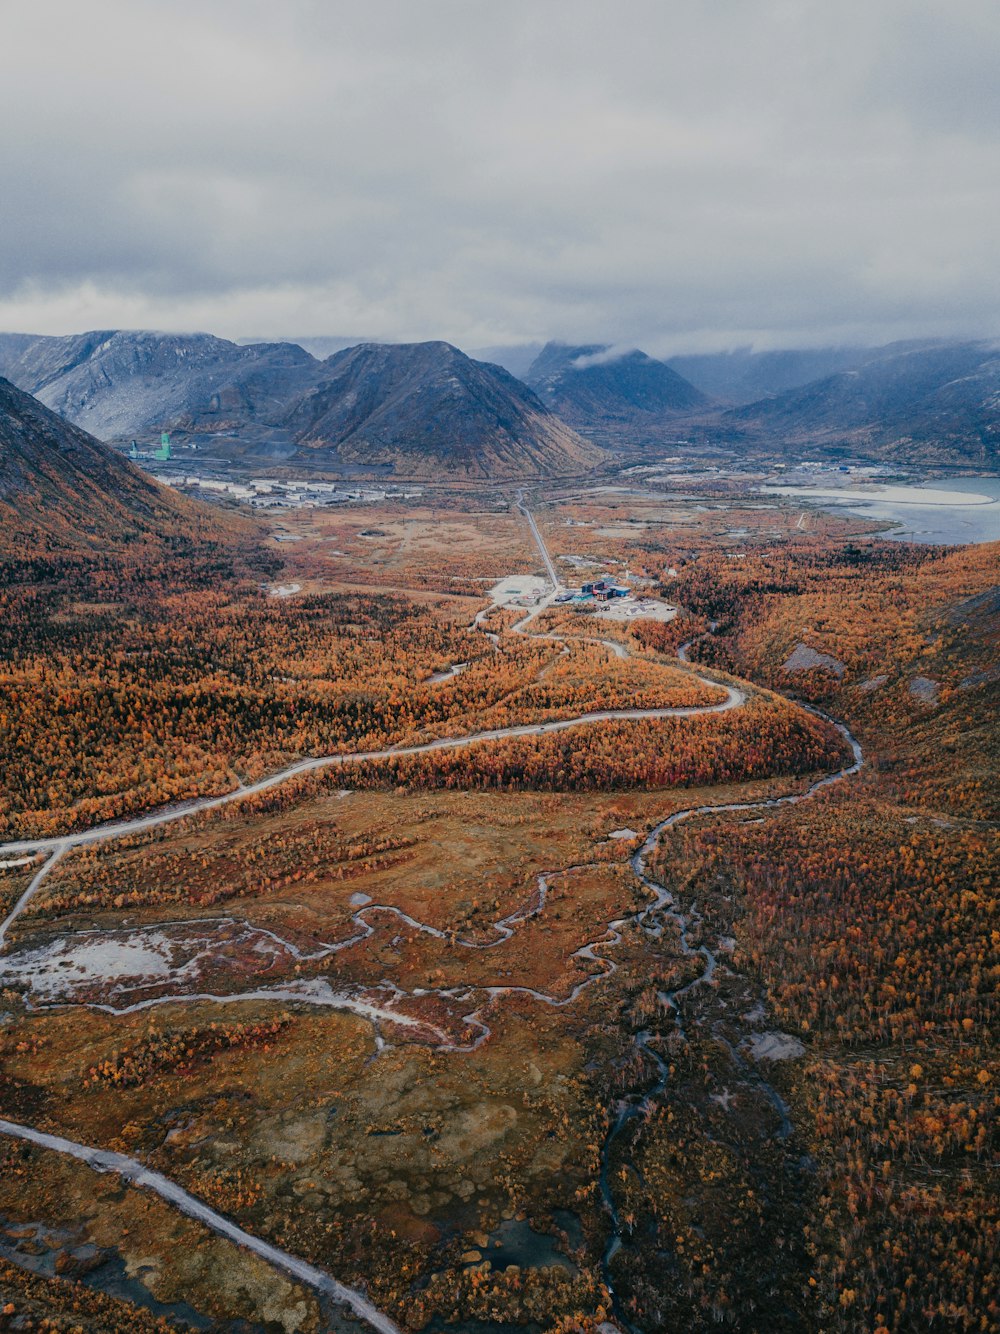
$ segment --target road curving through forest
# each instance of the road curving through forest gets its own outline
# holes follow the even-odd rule
[[[371,1303],[364,1294],[341,1283],[320,1269],[247,1232],[160,1173],[148,1168],[137,1159],[116,1152],[98,1149],[63,1137],[36,1130],[32,1127],[0,1118],[0,1133],[83,1162],[99,1173],[113,1173],[129,1183],[151,1191],[186,1215],[205,1225],[213,1232],[249,1251],[326,1298],[345,1306],[379,1334],[402,1334],[401,1328]]]
[[[472,1052],[491,1036],[485,1014],[504,996],[520,994],[551,1006],[568,1006],[588,987],[616,972],[617,964],[608,955],[631,927],[659,936],[666,920],[674,925],[682,954],[703,957],[702,971],[684,986],[662,994],[684,1036],[679,1001],[693,989],[711,981],[718,962],[706,945],[692,946],[688,940],[690,916],[681,912],[669,890],[650,875],[647,863],[663,832],[685,820],[725,812],[772,809],[808,800],[824,789],[857,773],[863,763],[861,747],[846,726],[812,708],[808,710],[836,726],[852,750],[853,763],[815,781],[805,792],[756,801],[697,806],[678,811],[654,826],[630,860],[633,871],[652,897],[640,909],[610,921],[601,936],[576,950],[571,957],[600,966],[560,997],[529,987],[503,985],[440,991],[441,997],[484,1000],[461,1018],[476,1035],[471,1042],[443,1041],[440,1050]],[[23,853],[46,854],[46,859],[0,926],[0,949],[5,945],[7,932],[37,892],[59,859],[72,848],[121,838],[242,800],[300,775],[332,766],[440,751],[511,737],[537,735],[602,721],[698,716],[740,708],[748,699],[743,689],[696,675],[703,684],[725,691],[724,701],[713,705],[643,710],[601,710],[554,722],[496,729],[415,745],[302,760],[257,782],[221,796],[199,799],[142,816],[59,837],[0,844],[0,856]],[[138,1159],[83,1144],[0,1117],[0,1133],[82,1161],[98,1172],[113,1172],[130,1183],[153,1192],[218,1235],[246,1249],[328,1299],[341,1303],[380,1334],[400,1334],[399,1327],[360,1291],[343,1284],[320,1269],[246,1231],[161,1174],[145,1167]],[[602,1146],[599,1185],[612,1228],[602,1261],[603,1278],[611,1294],[616,1317],[631,1334],[642,1334],[628,1319],[612,1281],[610,1264],[627,1237],[611,1188],[608,1167],[611,1150],[622,1131],[660,1095],[669,1077],[666,1063],[649,1043],[649,1033],[638,1033],[633,1042],[653,1059],[658,1071],[656,1082],[642,1097],[623,1102]],[[371,1019],[378,1035],[379,1007],[332,992],[325,1000],[288,986],[223,996],[188,994],[160,997],[125,1007],[99,1006],[117,1012],[171,1003],[249,999],[335,1004]],[[457,946],[488,950],[509,941],[518,925],[542,912],[551,878],[585,868],[576,866],[540,875],[533,903],[494,922],[495,941],[484,942],[455,938]],[[353,915],[359,934],[299,957],[314,959],[349,948],[373,933],[370,916],[389,912],[420,932],[441,936],[440,929],[420,922],[391,905],[369,904]],[[517,506],[525,514],[556,588],[555,570],[521,494]],[[628,656],[627,649],[615,641],[602,641],[615,655]],[[541,607],[510,629],[519,634]],[[297,948],[268,931],[272,939],[293,951]],[[688,662],[688,643],[678,650],[679,659]],[[482,612],[473,624],[482,629]]]
[[[126,837],[247,799],[300,776],[333,767],[346,767],[356,763],[401,758],[457,749],[498,740],[547,734],[608,721],[648,720],[691,717],[723,713],[743,706],[748,698],[743,690],[696,674],[696,679],[704,685],[725,692],[725,698],[717,704],[640,709],[594,710],[563,719],[491,729],[410,745],[393,746],[377,750],[337,753],[298,761],[259,780],[218,796],[197,798],[130,819],[102,824],[89,829],[50,837],[15,840],[0,844],[0,857],[29,853],[52,852]]]

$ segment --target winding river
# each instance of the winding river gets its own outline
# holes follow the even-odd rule
[[[661,994],[684,1038],[680,1002],[687,992],[712,980],[717,958],[707,946],[689,944],[690,915],[681,912],[670,891],[650,876],[647,863],[664,831],[690,818],[728,811],[768,810],[809,800],[824,788],[856,774],[863,763],[861,747],[844,725],[830,718],[852,750],[854,763],[816,781],[803,793],[752,802],[697,806],[678,811],[654,827],[631,859],[631,868],[652,897],[641,909],[609,922],[602,936],[576,950],[571,958],[597,966],[565,995],[557,996],[534,988],[506,985],[414,991],[413,997],[434,996],[470,1010],[460,1015],[468,1041],[456,1041],[440,1026],[408,1016],[397,1007],[406,994],[383,983],[384,996],[338,991],[322,978],[221,995],[191,991],[99,1006],[117,1014],[168,1004],[209,1001],[221,1004],[250,999],[304,1003],[347,1009],[371,1021],[381,1046],[380,1023],[421,1027],[441,1051],[471,1052],[491,1036],[486,1014],[502,997],[520,993],[552,1007],[570,1006],[584,990],[617,971],[610,953],[630,926],[658,936],[667,920],[675,925],[682,954],[703,959],[701,972],[685,985]],[[511,737],[536,735],[613,720],[685,717],[722,712],[743,706],[747,697],[743,689],[698,675],[698,681],[725,694],[718,704],[678,708],[595,711],[564,720],[489,730],[413,745],[306,759],[230,793],[187,802],[137,817],[54,838],[19,840],[0,845],[0,857],[32,854],[46,858],[0,927],[0,949],[5,948],[8,930],[32,900],[60,858],[74,848],[126,837],[245,799],[298,776],[333,766],[453,749]],[[192,1218],[308,1286],[323,1297],[341,1303],[380,1334],[399,1334],[398,1327],[361,1292],[243,1229],[137,1159],[79,1143],[1,1118],[1,1133],[74,1158],[151,1191]],[[601,1149],[600,1188],[611,1226],[602,1266],[616,1317],[632,1334],[641,1334],[626,1316],[612,1282],[610,1264],[628,1238],[610,1184],[608,1165],[613,1146],[628,1124],[641,1116],[667,1085],[668,1068],[644,1031],[634,1037],[636,1048],[653,1060],[658,1076],[645,1094],[622,1101]],[[367,904],[353,914],[355,934],[306,954],[276,934],[230,918],[199,919],[198,926],[253,931],[277,950],[303,961],[318,960],[355,945],[375,931],[371,918],[392,914],[410,928],[440,938],[446,933],[387,904]],[[586,868],[578,865],[540,875],[530,904],[494,922],[494,941],[452,938],[459,947],[486,951],[507,942],[520,924],[542,912],[552,878]],[[510,630],[528,634],[527,625],[553,601],[559,589],[555,569],[522,495],[517,505],[527,519],[554,588],[549,596]],[[0,957],[0,982],[16,968],[17,954]],[[627,649],[615,641],[599,641],[618,656],[627,656]],[[497,637],[483,628],[484,612],[473,623],[497,643]],[[682,661],[689,662],[689,643],[677,652]],[[783,1111],[783,1132],[789,1128]]]

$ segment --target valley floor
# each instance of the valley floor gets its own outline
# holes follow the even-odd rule
[[[984,749],[1000,651],[990,548],[919,552],[873,539],[865,519],[816,515],[805,533],[793,504],[746,504],[734,493],[681,501],[638,486],[626,492],[513,497],[505,509],[442,495],[434,509],[295,514],[268,587],[164,573],[158,592],[84,568],[8,593],[0,704],[12,718],[1,801],[0,1289],[9,1301],[0,1320],[51,1318],[55,1328],[215,1328],[341,1329],[350,1314],[376,1330],[605,1331],[998,1329],[994,1177],[997,810]],[[609,621],[561,600],[568,555],[679,613]],[[482,596],[520,570],[533,593],[521,607]]]

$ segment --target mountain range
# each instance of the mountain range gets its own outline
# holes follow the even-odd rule
[[[592,432],[604,443],[648,450],[666,443],[665,431],[742,456],[759,451],[836,458],[851,455],[904,464],[996,468],[1000,462],[1000,347],[990,341],[921,341],[870,348],[835,348],[758,353],[742,351],[673,359],[669,367],[637,351],[620,355],[599,346],[547,345],[526,374],[541,398],[584,433]]]
[[[987,342],[902,345],[867,354],[859,364],[770,397],[724,411],[715,424],[723,436],[737,435],[745,441],[772,442],[833,452],[848,452],[905,463],[964,464],[994,468],[1000,461],[1000,349]]]
[[[230,459],[279,458],[291,465],[375,467],[414,477],[436,476],[521,478],[582,472],[601,462],[602,452],[561,421],[528,388],[501,367],[475,361],[445,342],[392,345],[362,344],[320,360],[293,343],[268,343],[244,346],[208,335],[180,335],[110,330],[62,338],[0,335],[0,372],[66,418],[103,439],[122,442],[166,431],[212,443],[213,452]]]
[[[213,336],[107,330],[61,338],[0,334],[0,373],[94,435],[113,442],[146,441],[165,430],[209,449],[212,456],[243,467],[276,460],[289,467],[418,478],[523,479],[577,475],[605,461],[600,445],[631,456],[685,440],[742,455],[756,452],[868,457],[903,463],[995,467],[1000,460],[1000,350],[990,342],[914,342],[881,347],[754,352],[746,350],[658,360],[637,349],[621,352],[602,344],[526,346],[502,353],[509,365],[525,366],[523,382],[500,365],[471,358],[446,342],[399,344],[360,343],[321,359],[294,343],[239,344]]]

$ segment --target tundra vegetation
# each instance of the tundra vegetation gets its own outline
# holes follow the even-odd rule
[[[77,1004],[55,1008],[20,982],[2,993],[0,1115],[141,1159],[256,1235],[360,1288],[404,1330],[485,1328],[591,1334],[606,1320],[638,1330],[998,1331],[996,1162],[998,961],[995,715],[1000,639],[995,546],[944,550],[881,541],[864,522],[748,507],[714,483],[698,506],[651,495],[556,498],[535,511],[550,551],[635,577],[680,609],[676,620],[604,623],[560,605],[510,634],[523,611],[494,611],[475,629],[489,586],[506,573],[541,576],[523,522],[489,497],[442,495],[435,509],[288,516],[285,547],[236,522],[174,556],[162,543],[97,556],[65,549],[30,563],[8,552],[0,594],[0,841],[58,834],[197,794],[227,791],[303,756],[371,749],[608,709],[707,706],[725,696],[676,659],[681,645],[720,682],[741,682],[745,706],[696,716],[609,722],[307,774],[230,806],[65,854],[10,931],[8,956],[70,938],[121,946],[168,927],[175,952],[167,978],[89,978]],[[184,1307],[217,1322],[311,1331],[337,1326],[312,1293],[148,1195],[46,1151],[0,1140],[0,1256],[0,1328],[108,1330],[184,1327]],[[94,1260],[123,1264],[165,1308],[140,1312],[94,1289]],[[662,830],[643,872],[672,895],[673,910],[642,920],[653,893],[632,860],[646,834],[674,812],[721,805]],[[844,721],[865,749],[862,771],[796,804],[762,807],[852,763],[843,734],[821,714]],[[320,981],[396,1010],[397,1023],[294,996]],[[0,896],[9,908],[38,864],[0,869]],[[202,960],[178,945],[180,927],[220,946]],[[276,580],[303,586],[294,597],[267,596]],[[30,1255],[53,1259],[46,1272],[27,1272]]]

